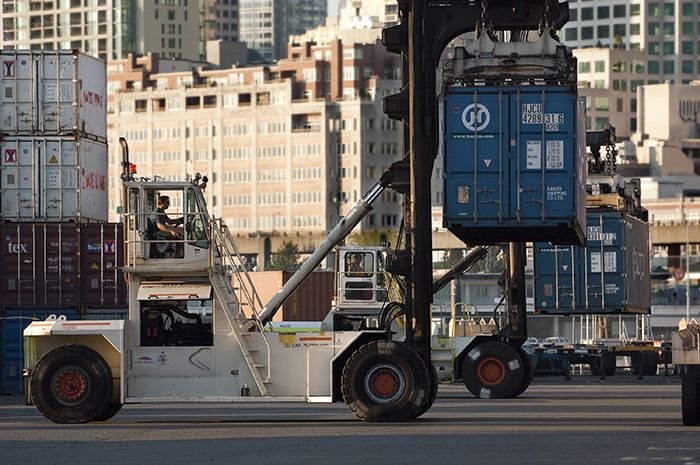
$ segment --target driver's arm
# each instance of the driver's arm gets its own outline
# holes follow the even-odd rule
[[[161,231],[170,233],[174,235],[178,233],[178,231],[174,228],[170,227],[166,224],[160,221],[156,223],[157,228]]]

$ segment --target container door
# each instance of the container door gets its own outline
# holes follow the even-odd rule
[[[444,193],[444,209],[446,221],[456,221],[464,225],[468,221],[475,223],[486,220],[503,220],[507,210],[507,196],[504,190],[508,184],[507,169],[505,130],[507,119],[508,102],[502,93],[479,93],[467,90],[463,93],[450,93],[445,100],[445,126],[444,159],[445,178]]]
[[[576,248],[572,246],[556,246],[549,243],[535,243],[534,257],[535,263],[535,306],[541,313],[570,312],[575,309],[577,290],[575,286],[577,255]]]
[[[7,133],[31,133],[35,132],[34,120],[36,116],[34,105],[38,89],[35,87],[36,75],[31,54],[27,52],[15,52],[7,50],[0,53],[2,69],[0,83],[2,91],[0,98],[0,132]]]
[[[10,165],[16,165],[16,169],[11,168],[4,176],[7,182],[3,187],[3,217],[12,218],[28,220],[42,218],[42,207],[39,194],[40,177],[36,167],[38,162],[34,147],[34,141],[25,139],[11,139],[2,143],[6,161],[9,157],[11,161]],[[5,202],[5,193],[9,194]],[[14,193],[15,199],[12,199]]]
[[[81,258],[83,305],[92,308],[116,308],[127,305],[126,300],[125,283],[123,273],[119,267],[123,267],[122,227],[121,223],[86,223],[81,226]]]
[[[650,310],[651,304],[650,265],[649,240],[649,225],[633,217],[625,216],[625,261],[626,281],[627,285],[626,294],[627,306],[637,310]]]
[[[576,103],[575,96],[570,93],[553,93],[543,89],[536,91],[521,91],[511,95],[511,125],[514,156],[511,171],[515,188],[511,190],[511,215],[518,220],[529,220],[542,223],[555,221],[559,219],[567,223],[575,216],[576,187],[576,160],[578,156],[578,148],[575,144],[575,132],[576,124],[574,111]],[[553,237],[542,239],[557,240]]]
[[[624,254],[625,254],[624,243],[624,222],[618,213],[599,213],[597,214],[589,214],[587,220],[587,281],[586,285],[587,293],[587,307],[606,312],[619,310],[625,305]]]
[[[5,223],[0,229],[2,231],[0,257],[0,294],[4,306],[39,306],[38,297],[40,293],[36,286],[43,274],[41,267],[42,261],[38,254],[40,252],[35,246],[37,239],[42,239],[36,237],[37,231],[31,224],[19,223]]]

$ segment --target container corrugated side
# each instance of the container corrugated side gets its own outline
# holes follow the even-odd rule
[[[76,306],[80,304],[81,297],[80,282],[80,242],[78,229],[76,223],[4,223],[0,228],[0,297],[3,305],[15,307],[35,307]]]
[[[123,239],[123,225],[119,223],[86,223],[80,225],[81,257],[81,275],[82,291],[81,306],[101,308],[108,307],[128,307],[127,290],[127,284],[122,268],[124,264]]]
[[[38,135],[53,136],[81,134],[89,138],[106,141],[106,65],[104,61],[91,56],[71,51],[60,51],[0,50],[0,63],[2,67],[2,79],[0,83],[0,132],[13,135]]]
[[[443,104],[445,125],[443,149],[445,177],[443,189],[443,220],[446,227],[466,243],[471,244],[510,241],[551,241],[561,244],[582,244],[585,236],[585,179],[586,161],[583,110],[575,92],[565,87],[499,87],[452,87],[446,93]]]
[[[651,307],[650,284],[649,233],[648,224],[634,217],[617,212],[588,212],[587,247],[565,247],[544,243],[534,243],[535,289],[535,309],[540,313],[614,314],[627,313],[648,313]]]
[[[25,389],[25,382],[22,371],[24,366],[24,356],[23,331],[32,321],[43,320],[53,314],[58,316],[63,315],[72,320],[79,319],[79,315],[74,308],[26,309],[5,308],[0,317],[0,393],[9,393],[16,394],[23,393]]]
[[[282,308],[283,318],[284,321],[321,321],[326,317],[330,310],[335,292],[335,272],[329,271],[313,271],[295,291],[285,303]],[[292,276],[293,272],[284,272],[284,283]]]
[[[2,173],[0,180],[0,219],[8,221],[107,221],[107,145],[86,139],[35,137],[4,137],[0,142],[0,165]]]

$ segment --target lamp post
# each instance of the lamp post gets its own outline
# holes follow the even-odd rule
[[[687,214],[685,210],[685,199],[683,193],[681,198],[682,210],[682,214],[685,225],[686,233],[686,246],[685,250],[686,254],[686,267],[685,265],[686,273],[686,321],[690,320],[690,269],[689,258],[690,254],[689,245],[689,229],[688,218]]]

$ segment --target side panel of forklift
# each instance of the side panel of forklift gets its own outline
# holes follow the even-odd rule
[[[582,124],[583,111],[576,93],[565,87],[450,87],[444,98],[445,124],[444,147],[444,163],[445,171],[443,216],[446,227],[466,243],[492,243],[500,241],[532,241],[545,239],[561,244],[579,244],[583,242],[585,227],[585,135]]]
[[[587,247],[557,246],[547,243],[534,243],[535,294],[535,308],[538,313],[569,314],[588,313],[593,314],[648,313],[651,307],[650,284],[649,233],[648,224],[632,216],[618,212],[589,211],[587,221]]]

